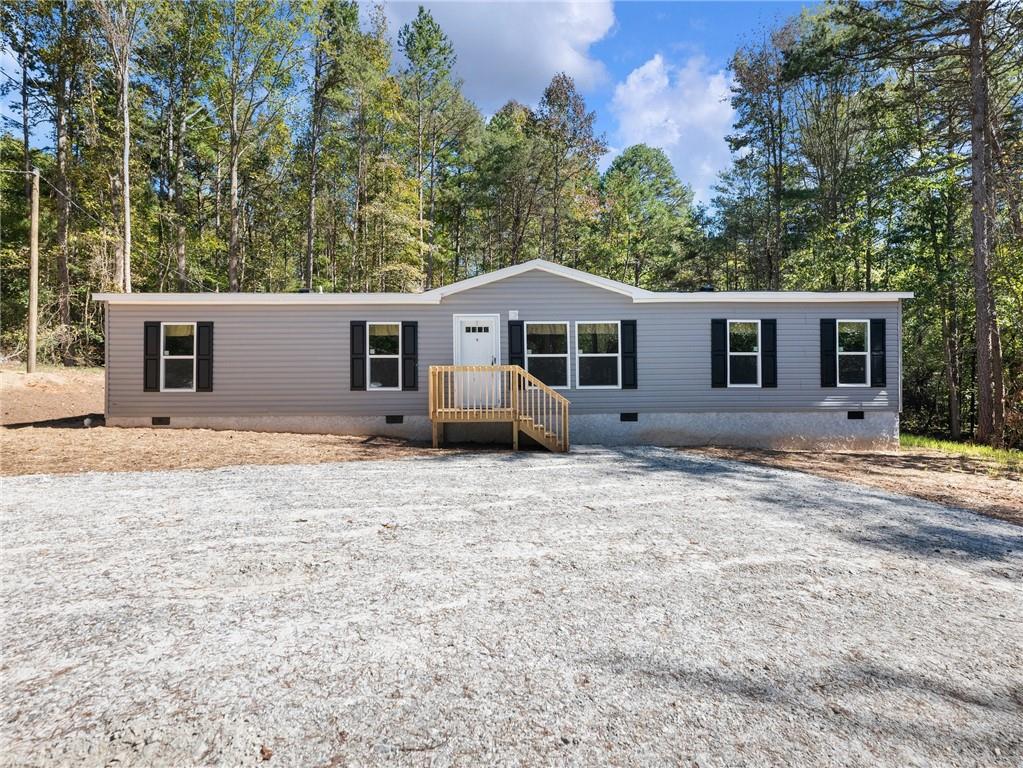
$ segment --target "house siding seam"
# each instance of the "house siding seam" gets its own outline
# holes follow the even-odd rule
[[[453,363],[452,314],[501,314],[501,362],[508,360],[508,312],[516,309],[519,320],[637,320],[638,389],[562,390],[575,414],[701,412],[899,410],[901,351],[899,302],[864,302],[740,304],[633,303],[632,298],[550,273],[533,271],[450,295],[438,305],[233,305],[107,305],[107,413],[111,416],[238,416],[263,414],[383,416],[389,414],[421,415],[427,412],[428,366]],[[148,320],[202,320],[216,323],[215,379],[213,392],[191,393],[144,392],[142,387],[143,323]],[[349,387],[349,328],[351,321],[418,322],[419,359],[417,391],[352,391]],[[886,318],[887,388],[820,388],[819,321],[822,317]],[[777,320],[777,388],[712,389],[710,378],[710,323],[712,318]],[[574,346],[569,357],[570,381],[575,382]]]

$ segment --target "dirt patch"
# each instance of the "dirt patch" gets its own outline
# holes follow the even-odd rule
[[[174,430],[107,428],[91,429],[47,428],[0,429],[0,475],[64,474],[88,471],[122,471],[211,468],[252,464],[310,464],[392,458],[421,454],[430,450],[423,446],[389,438],[203,430]]]
[[[35,424],[54,424],[74,421],[80,427],[82,418],[91,414],[101,415],[104,410],[104,391],[103,370],[96,368],[44,368],[32,374],[27,374],[22,370],[6,364],[0,371],[0,425]]]
[[[711,456],[806,472],[823,477],[866,485],[980,513],[992,517],[1023,525],[1023,483],[1018,472],[981,457],[954,454],[924,449],[886,453],[822,452],[707,447],[693,450]]]
[[[63,474],[91,471],[122,471],[211,468],[251,464],[309,464],[394,458],[422,454],[427,447],[393,438],[207,430],[131,429],[98,427],[84,428],[84,419],[101,424],[104,406],[102,369],[48,368],[30,375],[7,366],[0,371],[0,394],[2,414],[0,433],[0,475]]]

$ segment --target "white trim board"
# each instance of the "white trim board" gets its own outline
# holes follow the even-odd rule
[[[572,335],[571,321],[565,320],[528,320],[523,322],[523,367],[529,374],[540,378],[529,370],[529,358],[565,358],[566,377],[565,384],[561,385],[546,384],[553,390],[570,390],[572,386],[572,372],[571,368],[572,352],[571,333]],[[529,325],[561,325],[565,327],[566,353],[530,353],[528,349]]]
[[[110,304],[139,304],[263,305],[270,304],[315,306],[320,305],[425,305],[440,304],[446,297],[533,271],[549,273],[631,298],[634,303],[786,303],[890,302],[913,298],[912,292],[813,292],[793,291],[762,292],[756,291],[654,292],[543,260],[536,259],[421,293],[126,293],[94,293],[92,299]]]
[[[403,337],[401,321],[383,320],[385,321],[368,321],[365,326],[366,346],[365,350],[366,360],[366,367],[365,380],[367,392],[399,392],[403,390],[402,369]],[[372,326],[395,326],[399,329],[397,333],[398,343],[398,354],[372,354],[370,346],[371,337],[370,330]],[[380,360],[388,360],[393,359],[397,361],[397,385],[393,387],[370,387],[372,364],[373,359]]]
[[[621,332],[621,320],[583,320],[574,322],[575,355],[574,356],[576,389],[589,390],[622,390],[622,355]],[[595,324],[608,324],[615,325],[617,329],[617,335],[618,349],[616,353],[581,353],[579,341],[579,325],[593,325]],[[617,385],[585,385],[581,383],[580,362],[581,357],[615,357],[617,362]]]
[[[762,324],[760,319],[738,319],[726,319],[726,388],[762,388]],[[732,352],[731,347],[731,326],[738,323],[751,324],[756,324],[756,350],[752,352]],[[731,364],[733,355],[742,356],[756,356],[756,383],[733,384],[731,380]]]
[[[869,388],[871,384],[871,324],[869,319],[855,318],[838,318],[835,322],[836,387],[848,387]],[[840,334],[840,327],[841,323],[863,325],[865,329],[864,337],[865,343],[865,351],[842,351],[839,344]],[[844,384],[841,380],[841,359],[843,355],[848,356],[863,356],[865,360],[865,379],[863,383],[853,382]]]
[[[160,321],[160,336],[159,340],[160,346],[159,389],[161,393],[196,393],[197,380],[197,321]],[[169,326],[190,326],[192,330],[192,353],[188,355],[169,355],[165,353],[166,344],[165,329]],[[169,389],[165,385],[166,361],[171,360],[185,360],[190,358],[192,362],[192,386],[188,388],[178,387]]]
[[[498,365],[501,361],[501,314],[472,313],[452,314],[452,326],[453,340],[452,358],[455,365],[461,365],[461,336],[459,332],[459,324],[461,320],[470,319],[483,319],[494,322],[492,341],[493,347],[493,356]]]

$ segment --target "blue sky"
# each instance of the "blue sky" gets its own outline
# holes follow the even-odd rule
[[[597,117],[597,128],[605,137],[611,150],[601,163],[603,168],[624,148],[639,141],[663,148],[669,155],[682,181],[692,186],[697,199],[707,203],[716,174],[728,165],[728,152],[723,137],[731,131],[732,112],[728,102],[730,77],[726,67],[737,46],[762,40],[767,31],[811,2],[614,2],[610,0],[582,0],[575,2],[474,2],[470,0],[424,2],[450,37],[458,54],[457,73],[463,80],[466,93],[489,115],[511,97],[534,106],[553,75],[562,70],[573,77]],[[390,2],[385,5],[392,33],[416,14],[417,2]],[[0,51],[0,67],[13,78],[19,75],[11,57]],[[35,144],[51,143],[44,128],[33,135]],[[1,114],[13,115],[6,103]]]
[[[511,97],[534,106],[553,75],[563,70],[573,77],[597,117],[597,130],[603,133],[611,150],[601,163],[606,168],[617,152],[638,141],[665,149],[682,181],[692,186],[697,199],[708,203],[716,174],[728,165],[729,154],[723,137],[731,131],[728,64],[737,46],[762,40],[768,31],[812,2],[613,2],[609,0],[587,0],[583,2],[478,2],[443,0],[425,3],[452,40],[458,57],[457,71],[464,81],[466,93],[489,115]],[[387,8],[393,31],[416,14],[417,2],[391,2]]]

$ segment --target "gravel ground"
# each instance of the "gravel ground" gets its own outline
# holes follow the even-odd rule
[[[3,479],[0,763],[100,765],[626,764],[773,765],[1021,765],[1023,748],[1023,528],[908,498],[802,474],[657,449],[581,449],[569,455],[489,453],[323,465],[7,478]]]

